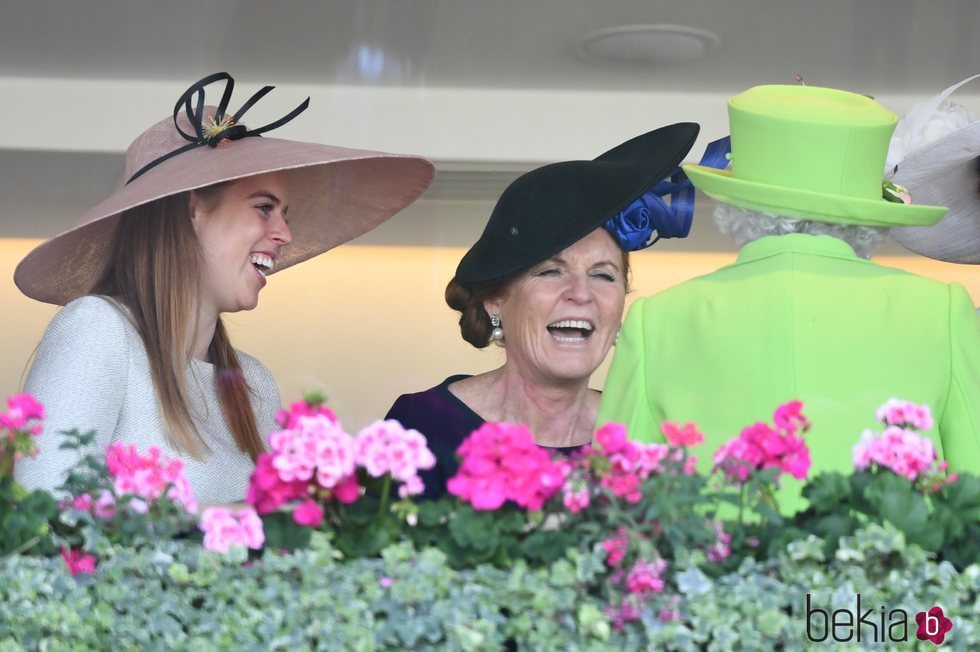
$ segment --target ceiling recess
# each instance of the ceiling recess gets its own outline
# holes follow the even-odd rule
[[[694,61],[703,58],[721,43],[716,35],[705,30],[685,26],[661,24],[634,24],[601,29],[586,33],[580,39],[575,49],[580,56],[589,60],[610,62],[653,65]]]

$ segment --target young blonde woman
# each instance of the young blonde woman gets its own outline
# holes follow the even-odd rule
[[[143,132],[127,150],[124,186],[80,218],[74,227],[35,248],[17,267],[14,281],[28,297],[63,306],[45,332],[24,387],[45,405],[47,442],[36,459],[17,462],[15,478],[28,487],[57,488],[80,453],[58,449],[57,432],[74,428],[96,432],[93,452],[101,453],[113,442],[132,443],[144,452],[151,445],[185,462],[185,472],[202,504],[243,500],[255,457],[262,452],[280,402],[275,380],[261,362],[233,348],[221,319],[222,313],[254,309],[269,274],[316,256],[377,226],[419,197],[433,180],[433,167],[426,159],[261,137],[306,109],[307,101],[273,124],[251,130],[241,121],[243,113],[272,88],[263,88],[234,115],[226,109],[235,82],[224,72],[200,80],[181,96],[173,115]],[[205,87],[222,81],[226,85],[218,107],[204,106]]]

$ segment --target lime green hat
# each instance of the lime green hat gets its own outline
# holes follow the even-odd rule
[[[907,204],[882,199],[882,171],[897,117],[872,99],[862,95],[834,89],[795,85],[766,85],[754,87],[732,98],[728,104],[732,150],[732,167],[726,171],[691,164],[682,166],[695,187],[717,200],[748,209],[825,222],[882,227],[935,224],[947,212],[945,207]]]

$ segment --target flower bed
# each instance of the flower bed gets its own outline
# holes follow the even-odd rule
[[[961,651],[980,647],[980,479],[974,474],[948,475],[927,440],[913,431],[932,427],[918,406],[894,401],[881,408],[882,433],[867,432],[854,448],[855,473],[815,475],[805,485],[811,508],[794,516],[781,515],[771,499],[781,473],[808,478],[807,422],[797,401],[779,407],[771,424],[753,424],[714,453],[715,472],[707,477],[695,472],[693,461],[701,438],[694,424],[665,424],[666,444],[636,444],[615,424],[599,429],[591,446],[568,458],[549,458],[522,427],[487,423],[460,447],[461,469],[439,501],[415,503],[410,498],[422,491],[418,471],[432,465],[423,437],[392,422],[377,422],[352,438],[328,409],[311,400],[282,413],[271,451],[258,461],[246,507],[198,509],[175,460],[114,446],[104,460],[89,458],[71,474],[61,502],[42,492],[27,493],[8,476],[0,479],[4,547],[0,567],[0,648],[356,649],[796,649],[834,640],[873,648],[927,639]],[[31,454],[42,410],[17,398],[0,421],[13,455]],[[83,447],[92,435],[69,432],[66,445]],[[739,516],[724,519],[722,504]]]

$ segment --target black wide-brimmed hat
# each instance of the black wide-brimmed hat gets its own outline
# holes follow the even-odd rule
[[[456,281],[469,285],[478,285],[503,280],[548,259],[586,236],[619,214],[680,164],[695,142],[700,128],[696,123],[676,123],[638,136],[604,153],[593,160],[564,161],[537,168],[519,177],[506,188],[500,197],[480,238],[463,257],[456,270]]]

